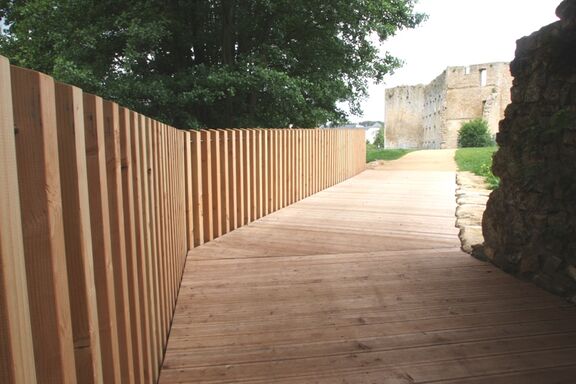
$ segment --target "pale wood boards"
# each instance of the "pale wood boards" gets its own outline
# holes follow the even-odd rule
[[[134,383],[134,372],[132,346],[127,265],[126,266],[126,244],[124,228],[124,209],[123,204],[121,167],[119,110],[117,104],[105,101],[103,105],[104,131],[104,139],[109,211],[109,223],[103,223],[105,231],[110,232],[111,256],[113,264],[117,322],[118,330],[118,340],[122,382]]]
[[[232,129],[203,132],[183,132],[65,84],[56,84],[49,76],[17,68],[10,69],[7,59],[1,58],[0,106],[2,113],[2,225],[0,236],[2,269],[0,273],[0,329],[2,333],[2,382],[33,382],[36,375],[39,382],[128,383],[153,383],[157,378],[172,320],[188,249],[261,219],[288,204],[316,192],[315,173],[319,160],[314,150],[321,135],[319,130]],[[3,292],[19,291],[9,296]]]
[[[152,305],[151,298],[151,284],[148,273],[150,266],[150,253],[146,220],[146,203],[144,190],[146,184],[144,180],[147,173],[143,165],[142,141],[143,129],[143,117],[132,113],[129,120],[130,140],[130,148],[134,205],[135,251],[137,262],[137,277],[139,293],[140,323],[142,343],[142,371],[144,383],[151,383],[154,378],[154,341],[152,336],[153,328],[153,318],[150,313]]]
[[[104,131],[103,100],[95,95],[84,94],[83,98],[85,135],[85,141],[89,196],[90,218],[90,224],[92,235],[92,251],[94,258],[94,273],[98,313],[104,382],[120,383],[121,374],[119,362],[119,352],[116,307],[116,301],[110,232],[107,230],[110,220],[109,212]]]
[[[14,123],[10,122],[14,160],[7,148],[5,165],[12,167],[12,178],[19,169],[21,181],[9,185],[28,192],[16,194],[26,205],[11,204],[9,222],[24,229],[19,241],[27,277],[11,299],[20,300],[31,290],[21,311],[9,299],[3,301],[12,314],[2,314],[2,332],[13,329],[14,319],[27,309],[32,315],[28,320],[20,317],[19,331],[10,330],[10,335],[20,335],[22,339],[16,349],[7,335],[3,347],[3,381],[33,382],[36,375],[42,383],[87,383],[154,382],[157,378],[187,251],[185,204],[184,136],[172,129],[68,85],[54,83],[49,76],[13,67],[6,83],[16,90],[14,100],[2,88],[2,105],[14,112],[17,136],[14,141]],[[19,251],[9,242],[7,232],[2,232],[2,252],[10,246],[16,256]],[[16,258],[10,264],[3,261],[2,266],[17,278]],[[2,287],[18,283],[2,275]],[[26,351],[26,328],[30,332]],[[3,141],[7,128],[3,121]],[[11,240],[18,234],[11,232]]]
[[[403,383],[418,382],[476,383],[487,382],[522,382],[534,374],[542,382],[568,382],[576,369],[576,310],[559,299],[503,273],[462,253],[453,223],[454,201],[454,173],[448,172],[390,171],[366,172],[239,229],[219,240],[194,249],[190,253],[160,381],[164,384],[180,382],[299,383],[369,382]],[[356,170],[364,165],[348,159]]]
[[[246,225],[290,204],[352,176],[362,170],[351,159],[358,142],[363,142],[363,131],[303,129],[212,129],[201,131],[190,132],[189,149],[184,150],[185,158],[184,163],[191,174],[190,178],[185,178],[188,216],[187,221],[189,248],[220,237],[239,227]],[[333,158],[326,160],[327,150],[322,151],[328,137],[332,140]]]
[[[212,152],[211,148],[212,132],[208,131],[203,131],[200,133],[201,147],[202,181],[203,223],[203,236],[205,243],[214,239],[213,214],[212,175]]]
[[[120,108],[119,113],[120,156],[121,160],[120,164],[122,184],[122,194],[126,251],[127,280],[130,314],[131,336],[135,383],[145,383],[144,351],[142,315],[142,302],[140,298],[143,287],[140,281],[139,253],[137,252],[136,231],[136,207],[135,199],[134,166],[132,152],[132,135],[131,126],[135,124],[136,114],[124,108]]]
[[[0,348],[0,381],[7,384],[26,383],[36,384],[36,375],[33,346],[25,262],[17,169],[14,119],[13,118],[11,80],[10,67],[7,59],[0,57],[0,337],[2,341]]]
[[[82,91],[78,88],[59,83],[56,83],[56,100],[58,147],[62,189],[63,208],[67,268],[70,287],[70,300],[74,340],[77,379],[81,382],[90,383],[102,383],[103,381],[98,319],[95,286],[88,192],[83,101]]]
[[[194,246],[198,246],[204,243],[204,210],[203,193],[202,158],[202,143],[201,133],[197,131],[190,132],[191,140],[191,152],[192,162],[191,166],[192,174],[192,194],[193,208],[196,213],[193,219],[194,235]]]
[[[185,153],[185,176],[186,190],[188,191],[185,196],[186,202],[186,216],[187,238],[187,245],[188,249],[194,248],[194,217],[195,215],[193,194],[193,172],[192,139],[190,132],[186,132],[185,135],[184,149]]]
[[[33,71],[12,67],[11,73],[14,122],[17,132],[15,141],[17,161],[24,249],[36,370],[38,379],[47,383],[74,383],[76,378],[65,249],[57,136],[54,81],[50,77]]]

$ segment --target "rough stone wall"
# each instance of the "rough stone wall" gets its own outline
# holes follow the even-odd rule
[[[557,13],[561,20],[517,42],[516,59],[510,64],[514,80],[512,92],[512,103],[506,110],[506,117],[500,124],[500,131],[496,139],[501,148],[494,157],[493,172],[501,178],[501,186],[491,194],[483,220],[483,229],[485,240],[484,252],[487,258],[506,271],[532,280],[544,288],[567,297],[576,303],[576,0],[568,0],[559,5]]]
[[[446,147],[456,149],[458,132],[462,124],[476,118],[485,118],[492,133],[497,134],[499,121],[504,117],[504,108],[509,103],[511,79],[508,63],[489,63],[463,67],[450,67],[446,70],[447,74],[447,103],[445,137]],[[485,84],[481,83],[481,72],[485,70]],[[501,102],[507,98],[508,102],[501,109]]]
[[[417,148],[421,147],[422,139],[422,106],[424,103],[424,86],[419,85],[415,86],[404,86],[388,89],[385,92],[386,107],[385,128],[386,148]]]
[[[421,147],[433,149],[442,147],[444,143],[444,134],[443,130],[445,118],[446,104],[446,72],[445,71],[424,88],[424,103],[422,111],[423,117],[423,134]]]
[[[498,131],[498,122],[504,117],[504,110],[510,101],[510,88],[512,80],[507,63],[489,63],[463,67],[449,67],[428,85],[404,86],[386,90],[386,116],[387,146],[391,148],[419,147],[424,148],[456,148],[458,132],[463,123],[472,119],[483,117],[487,120],[493,135]],[[485,71],[485,84],[482,84],[481,71]]]

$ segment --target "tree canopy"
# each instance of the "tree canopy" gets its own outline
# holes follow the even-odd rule
[[[290,124],[301,127],[316,126],[327,121],[341,121],[345,113],[336,106],[338,102],[347,102],[353,111],[359,111],[359,100],[366,95],[367,78],[379,79],[400,65],[400,61],[389,54],[380,54],[377,45],[400,29],[416,27],[425,16],[414,12],[414,0],[120,0],[0,0],[0,14],[5,24],[0,40],[0,53],[10,58],[12,63],[51,74],[58,80],[70,83],[180,128],[205,127],[285,127]]]

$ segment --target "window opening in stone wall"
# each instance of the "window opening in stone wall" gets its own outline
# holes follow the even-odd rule
[[[464,70],[465,75],[469,75],[470,73],[470,66],[466,66]]]
[[[486,69],[480,69],[480,86],[486,86],[487,82],[487,73]]]

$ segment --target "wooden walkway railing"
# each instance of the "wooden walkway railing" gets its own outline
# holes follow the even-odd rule
[[[0,341],[0,383],[156,383],[188,250],[359,173],[364,169],[365,150],[363,130],[283,129],[230,129],[183,132],[65,84],[57,83],[47,75],[9,65],[9,61],[0,56]]]

